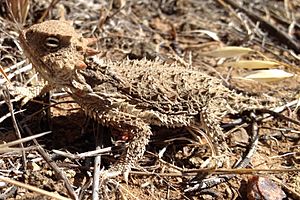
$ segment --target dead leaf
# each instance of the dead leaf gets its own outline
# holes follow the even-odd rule
[[[241,61],[231,62],[226,63],[223,65],[227,67],[230,66],[239,68],[252,69],[264,69],[275,68],[279,66],[280,64],[276,62],[272,61],[256,60],[239,60]]]
[[[202,53],[202,55],[214,57],[220,57],[224,58],[233,57],[244,55],[254,51],[250,48],[241,47],[233,46],[226,46],[228,47],[223,47],[215,50],[213,51]]]
[[[268,70],[258,70],[254,72],[251,72],[243,78],[250,79],[262,82],[268,82],[279,81],[284,79],[289,78],[294,76],[294,74],[289,73],[283,70],[276,69],[272,69]]]

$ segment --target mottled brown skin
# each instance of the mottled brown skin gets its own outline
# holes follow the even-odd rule
[[[89,42],[85,39],[67,22],[52,20],[37,24],[20,34],[20,41],[25,53],[36,69],[51,86],[65,89],[84,110],[101,124],[124,131],[129,131],[134,135],[124,155],[114,168],[121,172],[127,172],[143,154],[151,133],[151,125],[171,127],[200,127],[214,139],[222,137],[222,131],[219,125],[222,118],[229,113],[233,114],[263,107],[254,99],[238,94],[224,86],[220,80],[198,71],[189,70],[174,64],[141,60],[115,62],[95,57],[85,59],[92,51],[87,46]]]

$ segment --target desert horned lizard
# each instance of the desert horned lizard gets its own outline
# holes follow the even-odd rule
[[[135,162],[142,157],[151,135],[151,125],[170,127],[198,127],[205,131],[213,140],[223,135],[220,125],[221,118],[230,113],[235,114],[243,111],[263,108],[257,100],[238,93],[224,86],[220,80],[201,72],[181,67],[175,64],[166,64],[158,61],[136,60],[126,60],[115,62],[101,58],[86,59],[97,52],[88,46],[91,40],[84,38],[81,34],[77,33],[70,23],[63,21],[50,20],[32,26],[20,33],[20,41],[25,54],[42,77],[53,87],[62,88],[69,93],[76,102],[84,109],[88,116],[93,118],[103,125],[130,132],[132,136],[126,151],[118,163],[112,168],[120,172],[128,172]]]

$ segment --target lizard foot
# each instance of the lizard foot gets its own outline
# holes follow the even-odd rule
[[[131,168],[131,166],[127,164],[121,163],[115,165],[109,169],[103,172],[101,176],[101,181],[106,181],[104,180],[112,179],[118,176],[123,175],[123,177],[126,183],[128,183],[128,179]]]
[[[116,177],[124,175],[123,176],[126,183],[127,185],[128,181],[128,178],[131,166],[122,164],[117,164],[111,168],[102,172],[100,176],[100,187],[99,194],[102,200],[103,199],[111,199],[111,195],[122,193],[122,192],[120,189],[120,181],[117,180]]]

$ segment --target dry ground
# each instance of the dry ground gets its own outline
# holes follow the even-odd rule
[[[277,102],[290,102],[298,98],[299,89],[300,37],[300,0],[270,1],[238,1],[234,3],[228,0],[144,0],[86,1],[82,0],[66,1],[29,0],[29,11],[27,16],[20,25],[26,27],[32,24],[49,19],[57,19],[64,15],[67,20],[73,21],[75,27],[87,37],[99,38],[97,48],[101,51],[100,55],[116,60],[125,58],[134,59],[161,59],[167,62],[177,62],[189,68],[204,71],[209,74],[223,79],[225,83],[242,93],[259,97],[263,96]],[[231,119],[224,119],[224,137],[227,150],[216,160],[222,160],[223,164],[216,169],[205,170],[214,163],[209,146],[205,140],[195,136],[182,129],[173,130],[153,127],[154,135],[144,157],[131,175],[127,185],[120,176],[117,180],[121,183],[117,188],[113,181],[106,190],[108,198],[135,199],[248,199],[292,199],[300,199],[300,164],[299,123],[296,125],[299,115],[297,104],[283,110],[285,118],[281,115],[256,122],[246,120],[235,125]],[[17,41],[18,32],[15,25],[10,19],[4,2],[0,0],[0,64],[12,78],[11,100],[14,112],[23,111],[15,115],[17,123],[13,123],[11,117],[4,118],[10,111],[1,95],[0,126],[0,141],[3,143],[15,140],[17,127],[23,137],[51,130],[51,133],[38,139],[39,144],[66,175],[66,180],[61,180],[41,155],[41,150],[32,142],[23,143],[27,149],[24,153],[27,165],[18,149],[6,149],[0,146],[0,176],[12,179],[67,197],[72,197],[66,186],[67,179],[80,199],[91,199],[91,184],[93,176],[93,157],[71,158],[52,150],[59,150],[73,155],[94,150],[99,140],[105,146],[111,146],[111,137],[118,143],[124,143],[128,135],[101,126],[86,117],[79,107],[66,95],[54,90],[50,100],[46,97],[38,97],[22,105],[26,100],[18,98],[17,89],[22,89],[21,97],[31,88],[35,89],[43,83],[26,62]],[[279,63],[278,68],[295,75],[292,77],[270,82],[245,80],[241,78],[254,70],[238,68],[225,64],[239,60],[274,60]],[[17,186],[0,180],[0,199],[46,199],[47,197],[37,192],[30,192],[22,186]],[[234,46],[245,47],[256,50],[245,55],[225,58],[207,56],[206,52],[211,52],[223,46]],[[117,159],[120,151],[112,151],[101,157],[106,168]],[[237,170],[230,173],[242,159],[244,167],[253,171]],[[194,170],[182,174],[183,170]],[[0,84],[5,85],[3,76]],[[234,116],[239,119],[246,116]],[[2,86],[2,92],[7,90]],[[258,132],[252,129],[258,127]],[[21,69],[22,73],[16,74]]]

